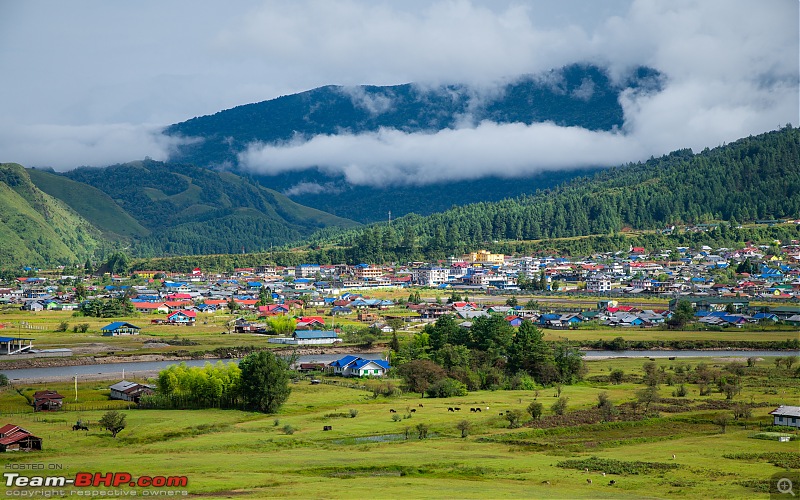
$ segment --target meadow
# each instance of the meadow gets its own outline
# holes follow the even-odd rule
[[[562,388],[562,396],[569,398],[566,419],[551,426],[556,389],[480,391],[449,399],[420,398],[419,393],[377,397],[372,389],[385,381],[363,380],[356,389],[327,383],[313,384],[303,377],[291,384],[292,396],[276,415],[229,410],[124,410],[128,426],[114,439],[96,424],[104,411],[71,411],[92,404],[106,404],[110,382],[86,382],[80,386],[76,404],[71,383],[9,387],[0,392],[1,423],[16,423],[44,439],[43,451],[3,455],[2,460],[14,464],[62,464],[67,477],[76,472],[128,472],[133,475],[189,476],[187,492],[209,498],[335,498],[363,495],[380,498],[768,498],[768,478],[788,468],[796,472],[800,466],[798,443],[754,438],[772,429],[769,412],[780,404],[797,404],[800,399],[800,382],[794,370],[776,366],[772,359],[760,359],[750,367],[741,365],[741,391],[731,402],[750,404],[752,416],[734,421],[726,395],[715,390],[700,396],[701,386],[689,383],[686,398],[672,397],[677,386],[666,381],[703,363],[710,369],[726,373],[727,359],[656,360],[657,369],[665,376],[658,390],[663,399],[648,418],[582,424],[581,416],[596,406],[598,395],[604,391],[620,410],[635,399],[642,382],[644,360],[620,359],[587,362],[589,371],[584,382]],[[65,411],[33,414],[24,395],[45,387],[69,395]],[[534,400],[544,405],[542,420],[531,421],[524,409]],[[522,410],[522,427],[510,428],[504,412]],[[607,374],[620,368],[626,374],[621,384],[610,385]],[[89,423],[89,432],[70,430],[78,418]],[[720,414],[731,416],[724,430],[716,421]],[[462,437],[459,422],[468,422],[468,436]],[[418,425],[427,426],[427,438],[420,439]],[[23,476],[37,473],[22,469]]]

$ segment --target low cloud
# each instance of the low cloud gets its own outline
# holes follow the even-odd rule
[[[112,124],[72,126],[68,125],[21,125],[0,122],[0,149],[3,153],[3,161],[20,163],[27,167],[51,167],[57,170],[67,170],[82,166],[105,166],[119,162],[140,159],[148,156],[156,160],[166,160],[179,145],[192,142],[192,139],[166,136],[161,133],[161,127],[149,125],[135,125],[124,123]]]
[[[250,169],[263,173],[278,173],[316,167],[330,175],[343,175],[350,184],[379,186],[392,185],[418,185],[456,180],[475,179],[490,175],[510,178],[530,175],[545,170],[611,165],[642,156],[643,152],[637,143],[621,133],[593,132],[577,127],[561,127],[548,123],[530,125],[483,122],[473,128],[448,129],[433,133],[407,133],[392,129],[383,129],[374,133],[317,136],[307,141],[297,141],[284,145],[254,144],[239,156],[240,163]]]
[[[370,94],[366,92],[363,86],[346,86],[340,88],[340,92],[350,98],[354,106],[365,110],[374,116],[385,113],[393,108],[393,100],[386,90],[380,93]]]
[[[421,184],[487,176],[521,177],[547,170],[616,165],[688,147],[697,151],[777,128],[788,123],[797,124],[799,73],[797,3],[774,0],[759,2],[719,0],[660,2],[652,0],[635,0],[625,14],[607,18],[591,32],[574,25],[546,30],[533,25],[536,12],[515,6],[494,14],[467,2],[439,3],[424,13],[429,21],[447,14],[474,26],[482,46],[458,45],[442,33],[443,47],[431,42],[434,30],[416,33],[417,20],[402,16],[391,16],[384,6],[374,8],[370,15],[385,24],[385,31],[410,42],[389,64],[399,70],[408,54],[415,53],[414,64],[425,82],[441,82],[444,74],[476,88],[489,89],[506,74],[532,72],[587,60],[606,66],[613,80],[622,83],[632,67],[639,65],[651,66],[665,76],[662,90],[656,94],[626,90],[620,97],[625,122],[619,131],[597,132],[545,123],[528,126],[521,124],[474,123],[469,111],[457,121],[458,128],[431,133],[407,133],[391,129],[358,135],[320,136],[280,145],[253,143],[239,157],[241,166],[267,174],[317,167],[331,174],[345,176],[349,183],[366,185]],[[359,40],[356,59],[369,61],[380,46]],[[589,100],[596,89],[588,80],[571,97]],[[563,87],[560,72],[545,73],[541,78],[557,90]],[[353,23],[370,8],[351,13]],[[478,103],[486,91],[476,92]]]
[[[343,190],[332,183],[321,184],[314,182],[301,182],[283,191],[286,196],[297,196],[307,194],[319,194],[323,193],[332,195],[340,193]]]

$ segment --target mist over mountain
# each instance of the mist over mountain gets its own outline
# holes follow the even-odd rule
[[[410,212],[427,214],[468,202],[497,200],[550,187],[593,168],[619,164],[625,148],[604,154],[577,142],[569,148],[578,156],[560,155],[558,147],[547,154],[540,143],[554,140],[553,131],[567,130],[576,137],[584,136],[592,143],[596,134],[618,143],[624,124],[623,96],[635,93],[659,92],[663,77],[654,70],[638,66],[625,77],[613,79],[599,66],[575,64],[541,74],[520,76],[491,86],[448,85],[426,86],[414,84],[348,87],[328,86],[195,118],[166,128],[165,134],[185,139],[172,159],[206,167],[244,171],[264,185],[280,191],[302,203],[364,222],[382,219],[390,210],[400,216]]]

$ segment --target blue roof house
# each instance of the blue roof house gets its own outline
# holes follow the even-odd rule
[[[346,376],[363,377],[367,376],[374,377],[383,377],[390,368],[388,361],[382,360],[375,360],[365,359],[357,356],[349,355],[329,364],[329,367],[333,369],[334,373]]]
[[[125,322],[114,322],[102,328],[103,336],[135,335],[138,335],[141,329],[141,328],[132,324]]]

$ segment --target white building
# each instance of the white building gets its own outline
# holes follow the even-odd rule
[[[610,292],[612,284],[611,279],[605,276],[596,276],[591,277],[587,279],[586,284],[586,291],[588,292],[597,293]]]
[[[448,279],[449,269],[430,266],[428,267],[424,267],[413,269],[412,274],[412,278],[416,284],[423,286],[437,286],[441,284],[446,283]]]
[[[768,413],[774,416],[774,421],[773,425],[789,426],[790,427],[800,428],[800,406],[789,406],[781,405],[780,407]]]

